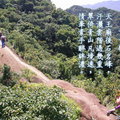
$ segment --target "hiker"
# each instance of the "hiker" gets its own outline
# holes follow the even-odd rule
[[[5,46],[6,37],[1,33],[3,32],[0,32],[0,39],[2,44],[2,48],[6,47]]]
[[[120,90],[117,90],[116,98],[116,102],[117,106],[114,108],[108,111],[107,114],[108,116],[113,113],[117,110],[120,109]]]

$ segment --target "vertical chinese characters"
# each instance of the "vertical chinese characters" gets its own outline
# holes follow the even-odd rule
[[[80,73],[83,73],[84,68],[88,68],[89,72],[89,73],[93,73],[92,72],[94,68],[100,70],[106,69],[107,67],[108,73],[112,66],[113,66],[111,58],[112,54],[111,55],[112,45],[112,33],[111,29],[112,25],[111,23],[112,21],[112,17],[110,13],[108,13],[105,15],[101,14],[103,13],[98,13],[96,16],[92,13],[88,13],[86,16],[84,13],[80,13],[79,16],[79,29],[80,27],[79,34],[80,35],[79,42],[79,62],[79,67],[80,67],[82,72]],[[93,22],[96,17],[97,23],[95,23]],[[94,26],[96,26],[96,29],[94,29]],[[120,44],[119,46],[119,51],[120,49]],[[105,17],[105,22],[104,20]],[[87,29],[86,27],[87,25]],[[86,36],[87,34],[87,38]],[[94,37],[95,36],[97,37]]]

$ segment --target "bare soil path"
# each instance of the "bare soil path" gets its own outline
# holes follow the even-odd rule
[[[106,116],[107,110],[108,110],[105,106],[101,105],[99,100],[98,100],[94,94],[86,92],[84,89],[75,87],[71,84],[65,81],[61,80],[49,80],[42,72],[38,70],[34,67],[25,63],[22,59],[17,56],[12,50],[7,47],[3,48],[0,47],[0,65],[6,64],[10,66],[12,70],[16,72],[20,72],[21,70],[26,68],[30,70],[36,74],[36,82],[38,83],[42,82],[49,86],[53,86],[54,85],[58,86],[62,88],[66,91],[66,96],[70,97],[71,98],[77,102],[78,104],[82,109],[82,115],[81,120],[115,120],[114,116],[111,115],[110,117]]]
[[[30,65],[26,64],[28,63],[23,62],[23,60],[22,60],[15,54],[11,51],[12,50],[7,47],[7,46],[4,48],[0,48],[0,63],[1,65],[6,64],[12,67],[11,68],[11,69],[16,72],[19,72],[23,69],[28,69],[35,73],[40,80],[43,80],[43,82],[46,82],[50,80],[40,71],[34,67]]]

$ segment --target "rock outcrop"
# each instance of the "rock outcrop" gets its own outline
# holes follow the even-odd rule
[[[29,69],[37,75],[34,78],[34,82],[39,83],[41,82],[47,84],[45,85],[51,86],[55,85],[62,88],[66,91],[66,96],[67,96],[72,99],[76,101],[81,108],[82,110],[81,116],[81,120],[115,120],[115,117],[111,115],[111,116],[108,117],[106,114],[108,109],[100,103],[100,102],[96,97],[95,95],[91,93],[87,93],[84,89],[75,87],[71,84],[65,81],[61,80],[50,80],[41,72],[34,67],[25,63],[25,62],[14,53],[7,47],[3,48],[0,48],[0,65],[6,64],[10,66],[13,71],[17,72],[21,72],[21,70],[26,68]]]

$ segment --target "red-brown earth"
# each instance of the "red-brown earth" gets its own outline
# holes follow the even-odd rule
[[[34,67],[25,63],[19,56],[14,53],[16,52],[14,52],[6,46],[5,48],[0,48],[0,65],[2,65],[6,64],[10,66],[12,70],[12,71],[21,73],[21,70],[26,69],[26,68],[30,70],[36,74],[36,76],[34,78],[34,82],[38,83],[42,83],[41,82],[49,86],[53,86],[54,85],[58,86],[62,88],[66,91],[66,96],[67,96],[72,99],[76,101],[82,110],[82,115],[81,120],[115,120],[115,117],[111,115],[111,116],[108,117],[106,114],[108,110],[106,107],[101,104],[100,103],[99,99],[97,99],[97,98],[94,94],[86,92],[84,89],[75,87],[70,83],[67,82],[63,80],[51,80],[45,76],[42,72],[38,70]]]

